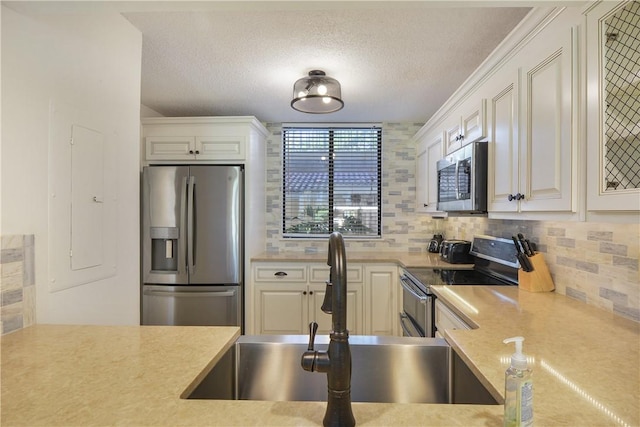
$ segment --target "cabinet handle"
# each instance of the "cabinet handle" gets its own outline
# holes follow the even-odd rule
[[[193,150],[189,150],[189,154],[194,154],[194,151]]]
[[[465,138],[463,134],[462,134],[459,136],[461,141],[462,140]]]
[[[515,197],[517,201],[518,200],[521,200],[525,198],[525,195],[520,193],[517,193]]]
[[[307,291],[303,291],[303,295],[307,295]]]
[[[428,207],[428,204],[424,203],[423,206],[424,207]]]
[[[200,154],[200,152],[201,151],[197,150],[196,149],[195,154]]]
[[[514,195],[510,194],[508,196],[508,201],[513,201],[515,199]]]
[[[279,271],[275,273],[274,272],[274,276],[279,277],[283,277],[287,276],[287,273],[283,271]]]
[[[309,294],[312,295],[313,295],[313,291],[310,291]]]

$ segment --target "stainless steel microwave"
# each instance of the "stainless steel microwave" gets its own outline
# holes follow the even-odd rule
[[[486,213],[487,207],[488,142],[480,141],[471,143],[453,152],[437,162],[438,196],[437,209],[441,211],[454,212],[474,213],[479,214]]]

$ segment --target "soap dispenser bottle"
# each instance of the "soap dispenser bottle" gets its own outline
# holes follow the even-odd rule
[[[533,426],[533,392],[532,371],[528,366],[526,357],[522,352],[523,337],[512,337],[504,340],[504,344],[515,342],[515,352],[511,357],[511,363],[505,374],[504,427],[529,427]]]

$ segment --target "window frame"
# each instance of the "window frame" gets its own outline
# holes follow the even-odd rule
[[[344,238],[352,240],[360,239],[365,240],[382,239],[382,213],[383,201],[382,197],[383,157],[383,128],[381,123],[283,123],[281,140],[282,182],[281,224],[280,229],[281,237],[285,239],[323,239],[329,236],[334,230],[334,189],[335,179],[333,168],[329,166],[328,177],[328,194],[327,207],[329,214],[327,221],[329,233],[296,233],[286,232],[287,225],[287,185],[286,178],[287,168],[286,164],[287,160],[286,137],[287,130],[294,130],[313,129],[324,130],[333,133],[342,129],[346,130],[350,129],[359,130],[370,129],[377,130],[377,229],[371,234],[355,234],[343,233]],[[331,164],[334,150],[334,138],[330,136],[329,156]]]

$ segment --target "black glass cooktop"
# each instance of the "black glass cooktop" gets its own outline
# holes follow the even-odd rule
[[[517,284],[517,277],[515,284],[511,281],[490,275],[477,270],[442,269],[422,268],[407,268],[406,270],[417,279],[426,286],[437,285],[512,285]]]

